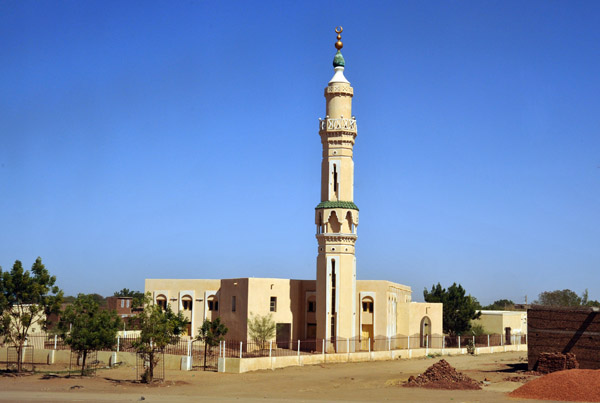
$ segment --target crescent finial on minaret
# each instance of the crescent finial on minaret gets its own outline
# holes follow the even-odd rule
[[[338,41],[335,44],[335,46],[338,51],[342,49],[343,48],[343,44],[341,40],[341,34],[343,31],[343,27],[340,26],[335,28],[335,32],[337,33],[337,37]]]
[[[337,33],[337,39],[338,39],[335,45],[337,52],[334,58],[333,65],[335,67],[344,67],[345,65],[345,61],[342,55],[340,50],[343,48],[343,44],[341,40],[341,34],[343,30],[344,29],[340,26],[335,28],[335,32]]]

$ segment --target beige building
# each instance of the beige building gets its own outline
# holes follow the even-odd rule
[[[483,310],[482,309],[480,318],[472,321],[473,325],[481,325],[486,333],[493,334],[508,334],[506,329],[510,329],[510,335],[523,335],[527,333],[527,311]]]
[[[352,101],[354,90],[344,75],[345,62],[341,52],[341,27],[335,45],[338,50],[333,60],[334,74],[324,91],[326,102],[325,119],[319,119],[319,132],[323,149],[321,171],[320,202],[315,209],[316,236],[318,244],[316,280],[301,280],[254,278],[211,280],[146,279],[145,291],[151,293],[157,304],[170,304],[174,310],[183,312],[191,321],[189,333],[193,336],[204,319],[212,319],[218,316],[229,328],[228,338],[235,340],[248,340],[248,320],[251,315],[272,314],[277,326],[277,344],[293,340],[327,340],[327,350],[342,352],[369,348],[368,339],[372,342],[377,338],[389,338],[400,336],[417,336],[422,340],[428,335],[442,335],[442,304],[411,302],[411,287],[386,281],[357,281],[357,263],[355,255],[359,211],[354,201],[354,173],[353,148],[357,134],[357,124],[352,112]]]

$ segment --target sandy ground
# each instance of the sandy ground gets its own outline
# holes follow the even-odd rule
[[[431,358],[377,362],[333,364],[285,368],[272,371],[268,370],[242,374],[221,374],[213,372],[191,371],[167,371],[165,383],[158,386],[149,386],[135,382],[135,367],[98,370],[96,377],[67,377],[63,374],[55,375],[40,373],[20,377],[0,376],[0,401],[38,402],[43,401],[137,401],[144,400],[149,402],[194,401],[263,401],[267,400],[284,401],[374,401],[401,400],[415,402],[498,402],[533,401],[527,400],[509,399],[506,394],[526,382],[505,381],[507,377],[523,376],[526,366],[526,353],[513,352],[476,356],[463,356],[443,357],[456,369],[479,381],[489,380],[481,391],[451,391],[400,387],[410,375],[418,375],[441,358]],[[39,366],[38,371],[58,371],[60,367],[47,367]]]

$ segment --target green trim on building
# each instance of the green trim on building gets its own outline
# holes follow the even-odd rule
[[[320,203],[314,208],[316,209],[337,208],[351,209],[355,210],[359,210],[357,206],[351,201],[325,201]]]

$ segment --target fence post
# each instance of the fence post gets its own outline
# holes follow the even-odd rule
[[[475,335],[473,335],[473,345],[474,349],[476,345],[475,339]]]
[[[219,357],[221,357],[222,353],[222,342],[224,341],[220,341],[219,344]]]
[[[54,350],[58,349],[57,348],[57,335],[55,335],[54,338]]]
[[[272,340],[270,340],[269,343],[269,356],[271,359],[272,355]]]
[[[445,347],[445,335],[442,334],[442,356],[444,352],[445,351],[443,351]]]
[[[192,355],[191,352],[192,350],[191,349],[192,341],[190,340],[188,340],[188,354],[186,355],[190,356]],[[205,347],[206,349],[206,346]]]
[[[410,335],[408,335],[407,338],[407,349],[410,350]]]
[[[461,336],[459,335],[457,336],[458,340],[458,348],[461,349],[461,338],[460,338]]]
[[[300,340],[298,338],[297,352],[299,358],[300,356]]]
[[[241,340],[240,343],[240,348],[239,357],[241,360],[242,356],[243,343]]]
[[[388,336],[388,351],[391,351],[391,338],[392,337]]]
[[[500,338],[501,346],[502,346],[504,345],[503,334],[500,334]]]
[[[119,352],[120,350],[120,336],[117,336],[117,346],[116,351]]]

